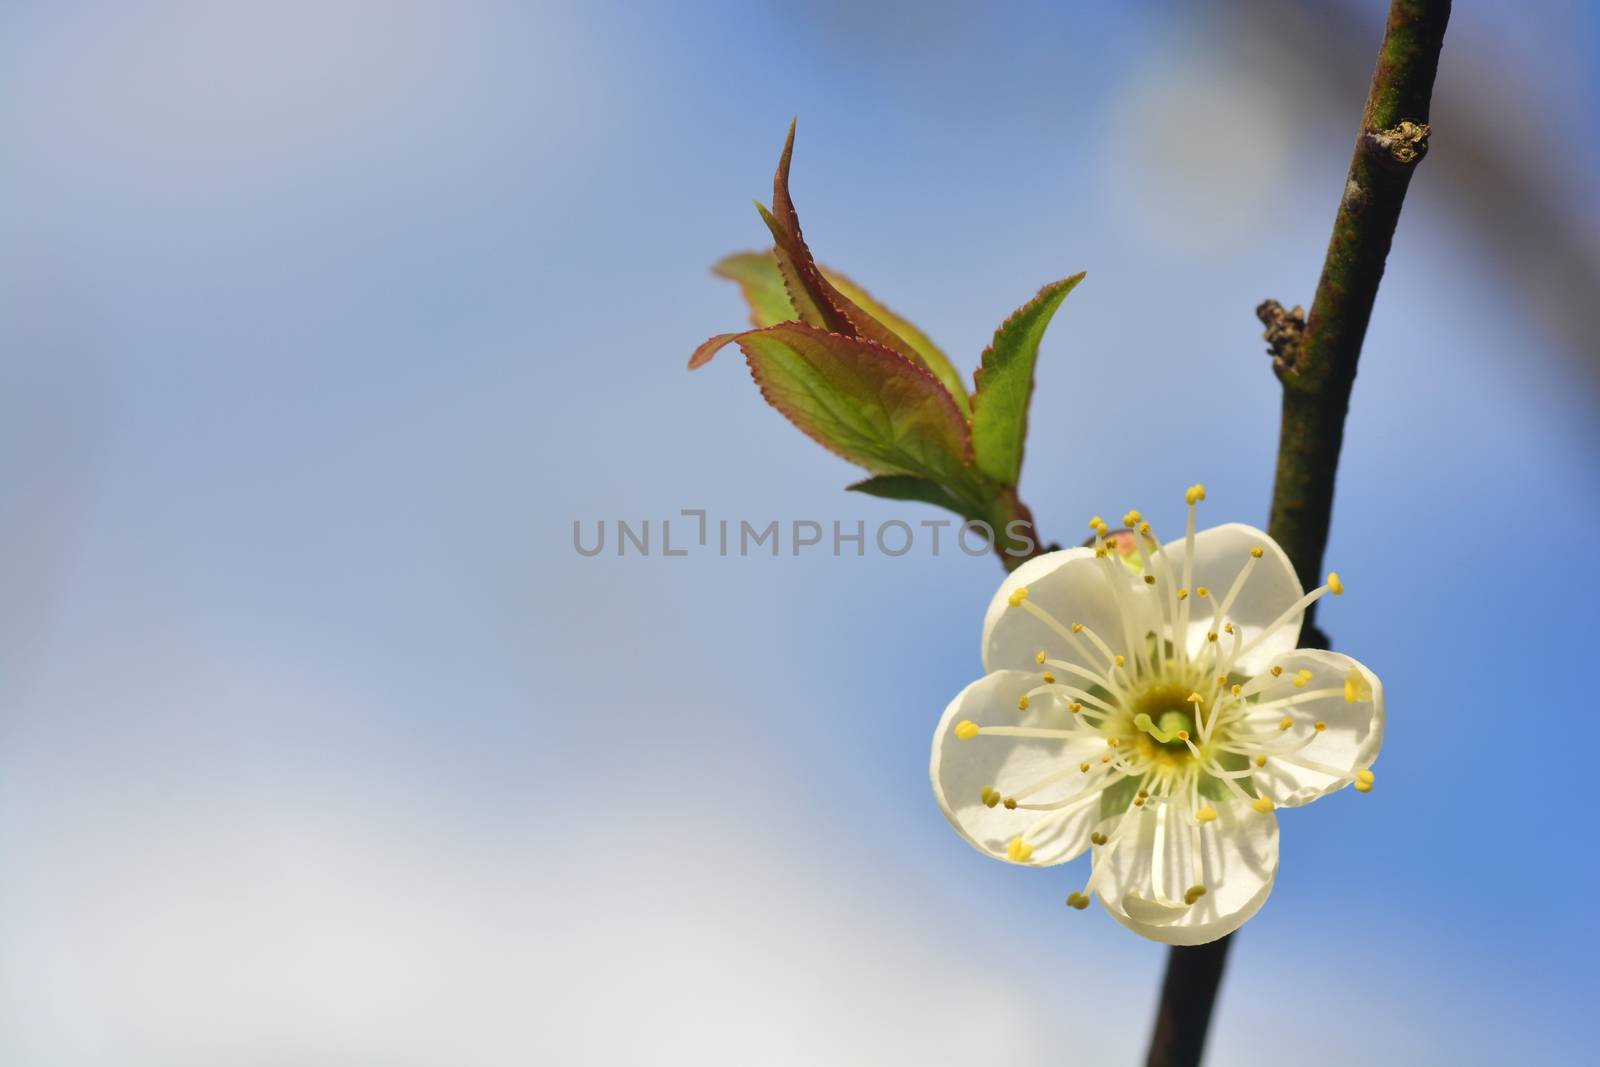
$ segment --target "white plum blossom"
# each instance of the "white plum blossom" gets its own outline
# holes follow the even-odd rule
[[[1306,608],[1326,594],[1344,592],[1338,575],[1306,594],[1283,550],[1263,531],[1236,523],[1196,532],[1196,506],[1206,494],[1199,484],[1187,490],[1188,520],[1182,544],[1163,546],[1136,510],[1123,517],[1127,531],[1114,533],[1096,516],[1094,545],[1054,552],[1026,561],[1005,580],[988,609],[983,634],[984,675],[949,703],[934,734],[931,767],[933,790],[948,820],[971,845],[993,857],[1028,866],[1054,866],[1091,852],[1088,882],[1066,902],[1081,910],[1094,895],[1119,922],[1146,937],[1173,945],[1201,944],[1230,934],[1258,911],[1272,889],[1280,859],[1277,808],[1299,806],[1349,785],[1369,793],[1385,723],[1381,683],[1371,671],[1346,655],[1296,648]]]

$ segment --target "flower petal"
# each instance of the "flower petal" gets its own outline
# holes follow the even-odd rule
[[[1381,682],[1368,668],[1348,656],[1320,650],[1296,650],[1274,660],[1288,678],[1303,670],[1311,673],[1303,691],[1332,689],[1338,692],[1293,707],[1294,717],[1302,723],[1289,736],[1304,736],[1305,724],[1321,721],[1325,726],[1306,747],[1288,757],[1271,757],[1254,778],[1256,789],[1282,807],[1301,806],[1350,784],[1357,772],[1368,769],[1376,759],[1382,742],[1385,722],[1384,697]],[[1337,775],[1292,761],[1294,756],[1339,771]],[[1280,719],[1282,711],[1263,712],[1262,718]]]
[[[1103,657],[1084,653],[1087,641],[1066,639],[1026,608],[1009,604],[1012,593],[1025,585],[1030,603],[1052,616],[1064,628],[1078,622],[1093,630],[1116,654],[1128,654],[1120,606],[1111,585],[1106,562],[1095,558],[1092,548],[1073,548],[1036,557],[1016,569],[1002,584],[986,612],[983,637],[983,660],[986,671],[1033,668],[1037,651],[1045,650],[1052,657],[1101,671],[1106,667]],[[1129,595],[1143,599],[1147,594],[1130,581],[1124,587]]]
[[[1259,547],[1264,550],[1224,617],[1241,629],[1242,642],[1247,644],[1301,598],[1304,591],[1286,554],[1267,533],[1245,524],[1231,523],[1207,529],[1196,533],[1191,589],[1207,588],[1209,599],[1191,599],[1191,618],[1187,638],[1191,653],[1203,647],[1212,625],[1215,608],[1228,596],[1237,577],[1251,559],[1251,549]],[[1296,647],[1304,615],[1298,611],[1238,661],[1237,669],[1247,674],[1263,669],[1276,655]],[[1167,543],[1152,557],[1151,566],[1165,592],[1165,581],[1182,585],[1184,546],[1182,539]]]
[[[1259,910],[1271,892],[1279,862],[1279,841],[1276,815],[1255,811],[1247,801],[1217,804],[1218,819],[1199,826],[1183,805],[1160,800],[1130,812],[1118,840],[1095,854],[1095,886],[1100,902],[1120,923],[1147,938],[1176,946],[1208,943],[1234,931]],[[1206,893],[1189,902],[1186,893],[1195,884],[1204,884]],[[1195,855],[1196,834],[1205,858],[1197,866]]]
[[[981,735],[965,739],[957,737],[956,725],[967,720],[980,726],[1017,726],[1072,730],[1077,722],[1061,699],[1046,693],[1031,698],[1026,712],[1018,710],[1018,699],[1042,683],[1038,672],[1002,671],[989,674],[964,689],[946,708],[933,737],[930,777],[937,801],[952,826],[974,847],[995,858],[1009,859],[1008,844],[1020,835],[1033,850],[1025,862],[1039,867],[1063,863],[1084,852],[1099,815],[1098,794],[1083,794],[1087,779],[1078,765],[1107,751],[1103,740],[1079,725],[1077,737],[1033,739]],[[987,787],[1004,795],[1019,792],[1059,772],[1066,772],[1061,779],[1023,797],[1024,804],[1046,804],[1082,795],[1082,802],[1051,812],[984,804],[983,792]]]

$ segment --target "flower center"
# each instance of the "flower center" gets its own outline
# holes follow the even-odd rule
[[[1134,728],[1140,731],[1160,748],[1186,756],[1190,754],[1185,738],[1194,736],[1196,731],[1192,704],[1187,703],[1192,690],[1174,683],[1153,685],[1135,696],[1129,707]]]

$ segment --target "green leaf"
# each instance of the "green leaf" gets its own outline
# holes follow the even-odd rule
[[[787,322],[735,336],[765,399],[808,435],[841,456],[877,474],[913,475],[952,488],[969,482],[970,435],[953,399],[930,372],[899,354],[870,341],[833,334],[802,323]]]
[[[871,296],[869,292],[840,272],[819,264],[816,268],[838,294],[894,333],[910,351],[893,346],[930,370],[947,388],[964,416],[970,416],[970,405],[961,374],[942,351],[919,328]],[[776,250],[765,252],[742,252],[729,255],[712,267],[713,273],[738,284],[750,311],[751,323],[758,328],[800,318],[789,298]]]
[[[780,322],[796,320],[798,316],[788,297],[783,277],[774,253],[770,250],[765,252],[742,252],[726,256],[712,267],[713,273],[738,284],[750,311],[750,319],[753,326],[759,328]]]
[[[1038,347],[1052,316],[1070,291],[1084,278],[1082,272],[1044,287],[1035,298],[1012,314],[998,329],[989,348],[983,354],[972,402],[972,433],[975,464],[982,473],[1005,487],[1016,487],[1020,475]]]
[[[845,487],[850,490],[892,500],[924,502],[950,510],[966,518],[982,517],[974,510],[972,503],[938,483],[925,478],[905,475],[879,475]]]

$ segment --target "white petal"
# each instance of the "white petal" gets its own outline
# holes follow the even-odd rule
[[[1020,726],[1071,729],[1079,722],[1066,708],[1067,702],[1045,693],[1031,699],[1027,712],[1017,710],[1018,698],[1042,683],[1038,672],[999,671],[973,682],[947,706],[933,737],[930,777],[937,801],[952,825],[972,846],[995,858],[1007,859],[1007,847],[1012,838],[1023,834],[1034,850],[1027,864],[1044,867],[1065,862],[1084,852],[1099,817],[1099,798],[1085,794],[1084,802],[1056,814],[985,805],[980,796],[987,785],[1006,795],[1023,789],[1059,771],[1070,771],[1063,779],[1023,798],[1033,805],[1067,799],[1082,793],[1086,778],[1077,765],[1106,752],[1105,742],[1081,725],[1075,726],[1081,736],[1068,739],[1025,739],[981,735],[964,741],[955,735],[956,724],[967,719],[981,726]]]
[[[1225,617],[1241,630],[1245,645],[1303,596],[1303,589],[1285,552],[1264,532],[1244,524],[1233,523],[1210,528],[1196,533],[1191,591],[1204,586],[1209,590],[1209,599],[1191,598],[1191,620],[1187,637],[1191,653],[1204,646],[1216,606],[1228,594],[1241,571],[1249,561],[1252,547],[1264,549]],[[1274,656],[1296,647],[1304,614],[1297,612],[1239,661],[1238,669],[1247,675],[1263,668]],[[1169,541],[1151,560],[1153,572],[1161,579],[1164,567],[1170,567],[1170,581],[1182,584],[1184,540]]]
[[[1125,828],[1119,841],[1095,854],[1095,890],[1103,906],[1123,925],[1150,939],[1173,945],[1193,945],[1211,942],[1234,931],[1259,910],[1271,892],[1279,862],[1277,819],[1274,814],[1257,812],[1245,801],[1217,804],[1218,819],[1199,828],[1180,804],[1156,801],[1124,817],[1136,821]],[[1182,903],[1188,886],[1202,881],[1195,869],[1188,834],[1199,833],[1211,877],[1205,880],[1207,892],[1191,905]],[[1156,862],[1157,827],[1162,823],[1160,862]]]
[[[1303,805],[1347,785],[1355,772],[1369,768],[1377,757],[1383,738],[1385,719],[1383,689],[1378,677],[1358,661],[1338,653],[1316,650],[1297,650],[1275,659],[1287,678],[1307,669],[1313,675],[1304,688],[1307,692],[1331,687],[1340,693],[1293,707],[1294,718],[1306,722],[1325,721],[1326,727],[1307,746],[1293,755],[1339,770],[1338,775],[1292,763],[1287,759],[1269,757],[1266,766],[1253,777],[1258,790],[1284,808]],[[1267,711],[1260,717],[1276,721],[1283,716],[1283,711]],[[1351,682],[1348,695],[1358,697],[1353,703],[1346,700],[1346,682]],[[1289,736],[1304,736],[1302,725]],[[1277,742],[1268,740],[1269,748]]]
[[[985,617],[982,652],[986,671],[1034,668],[1036,653],[1042,649],[1054,658],[1103,671],[1106,665],[1102,656],[1084,653],[1087,641],[1066,639],[1024,607],[1012,607],[1008,599],[1018,587],[1027,586],[1029,601],[1055,618],[1064,628],[1078,622],[1093,630],[1117,654],[1128,655],[1121,614],[1105,561],[1096,559],[1091,548],[1073,548],[1037,557],[1022,565],[1007,578],[991,602]],[[1148,595],[1130,579],[1123,588],[1131,596],[1143,601]]]

